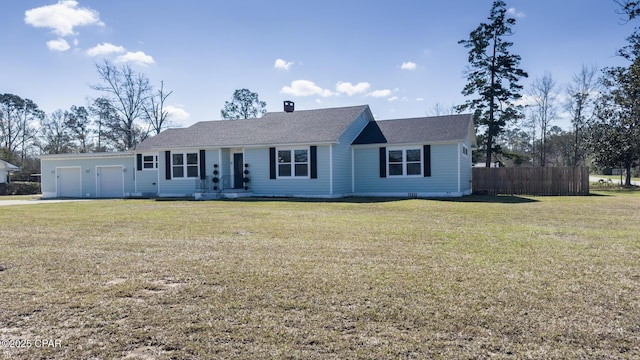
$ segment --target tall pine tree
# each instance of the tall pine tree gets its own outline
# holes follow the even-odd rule
[[[486,154],[486,166],[490,167],[492,160],[492,155],[501,150],[495,143],[496,137],[503,132],[507,123],[522,118],[521,108],[515,103],[521,96],[522,85],[518,84],[519,79],[529,75],[519,67],[521,59],[519,55],[510,54],[509,50],[513,43],[504,39],[512,34],[511,26],[515,25],[516,19],[507,16],[506,2],[499,0],[495,0],[492,5],[488,23],[482,23],[470,33],[469,39],[459,41],[465,48],[469,49],[469,66],[466,72],[468,82],[461,93],[466,96],[476,96],[458,107],[458,111],[474,110],[474,119],[479,130],[485,132],[480,137],[479,145],[485,148]]]

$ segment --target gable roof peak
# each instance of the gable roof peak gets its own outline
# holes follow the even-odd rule
[[[470,135],[475,142],[475,137],[471,136],[473,129],[473,114],[455,114],[453,115],[435,116],[386,120],[382,120],[369,123],[357,138],[353,141],[353,145],[376,144],[381,144],[385,143],[394,144],[402,144],[428,142],[440,142],[463,141]]]

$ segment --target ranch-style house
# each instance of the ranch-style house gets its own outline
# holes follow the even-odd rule
[[[259,119],[204,121],[185,128],[168,129],[140,143],[134,150],[119,152],[41,155],[42,198],[194,197],[198,199],[228,198],[249,196],[262,197],[295,197],[336,198],[352,196],[413,197],[458,197],[471,193],[471,149],[476,146],[473,120],[470,114],[376,121],[368,105],[310,110],[294,110],[294,103],[285,101],[285,111],[268,113]]]

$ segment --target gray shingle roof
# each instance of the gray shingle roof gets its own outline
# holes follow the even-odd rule
[[[473,129],[473,116],[470,114],[460,114],[456,115],[403,119],[370,122],[356,139],[353,143],[354,145],[387,143],[394,144],[408,144],[413,143],[436,142],[462,141],[466,139],[469,134]]]
[[[336,142],[349,125],[361,114],[365,111],[370,112],[367,104],[359,106],[313,110],[301,110],[288,113],[284,112],[268,113],[262,118],[242,120],[226,120],[199,122],[187,128],[171,129],[165,131],[144,141],[135,149],[139,151],[164,148],[199,147],[225,147],[259,145],[269,145],[315,143],[329,143]]]

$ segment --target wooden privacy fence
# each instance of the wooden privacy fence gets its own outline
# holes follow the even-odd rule
[[[484,193],[494,195],[503,194],[545,196],[589,195],[589,172],[587,167],[520,167],[506,168],[473,168],[472,177],[472,190],[476,193]]]

